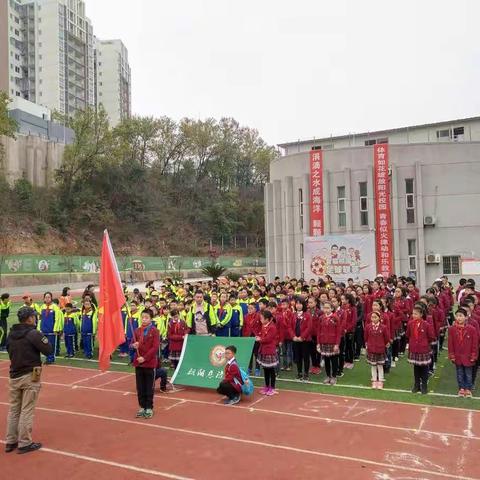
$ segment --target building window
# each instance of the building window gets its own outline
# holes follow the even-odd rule
[[[450,137],[450,129],[442,129],[436,131],[436,135],[437,139],[451,138]]]
[[[300,231],[303,231],[304,219],[304,210],[303,193],[303,189],[300,188],[298,191],[299,199],[299,225]]]
[[[464,127],[455,127],[457,128],[453,128],[453,136],[454,140],[463,140],[464,136]]]
[[[409,272],[416,272],[417,268],[417,258],[416,243],[416,239],[409,239],[407,240],[408,244],[408,256],[409,268]]]
[[[460,256],[443,256],[443,274],[446,275],[459,275],[460,273]]]
[[[338,186],[337,189],[337,194],[338,216],[338,226],[341,227],[346,227],[346,205],[345,190],[345,186]]]
[[[405,179],[406,193],[406,202],[407,220],[407,224],[411,224],[415,223],[415,209],[414,186],[414,178]]]
[[[388,138],[386,137],[382,137],[384,138],[373,139],[369,139],[365,141],[365,146],[371,146],[377,144],[388,144]]]
[[[360,222],[361,226],[368,226],[368,210],[367,187],[367,182],[359,182],[360,202]]]

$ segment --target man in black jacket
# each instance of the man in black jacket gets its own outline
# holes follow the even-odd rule
[[[18,448],[18,453],[22,454],[37,450],[42,447],[40,443],[34,443],[31,436],[34,410],[40,389],[41,365],[41,358],[40,354],[49,355],[54,351],[46,336],[35,328],[36,316],[35,310],[29,307],[22,307],[18,312],[19,323],[14,325],[11,329],[7,341],[7,348],[11,362],[10,369],[10,408],[8,418],[7,434],[5,452],[11,452]]]

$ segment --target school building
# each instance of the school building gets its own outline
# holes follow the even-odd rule
[[[415,276],[422,291],[437,278],[446,273],[453,283],[463,276],[474,279],[480,284],[480,116],[446,122],[351,135],[324,138],[280,144],[281,156],[270,164],[270,181],[265,187],[265,211],[267,272],[268,278],[289,276],[299,278],[304,276],[304,241],[313,233],[310,222],[312,201],[310,172],[312,151],[321,151],[323,186],[323,235],[345,235],[371,232],[377,236],[374,158],[375,144],[387,144],[389,158],[388,173],[390,192],[392,267],[395,274]]]

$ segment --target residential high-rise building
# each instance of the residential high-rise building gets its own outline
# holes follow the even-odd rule
[[[98,41],[98,52],[95,52],[93,29],[90,20],[86,17],[84,0],[0,0],[0,89],[6,91],[10,97],[20,97],[71,117],[77,111],[102,103],[114,124],[129,116],[131,107],[130,92],[131,84],[127,50],[120,40]],[[94,64],[97,57],[98,65]]]
[[[96,78],[96,101],[97,105],[102,105],[106,111],[111,121],[112,125],[115,125],[124,119],[130,117],[131,113],[131,76],[130,67],[128,61],[128,52],[121,40],[99,40],[97,39],[95,44]]]

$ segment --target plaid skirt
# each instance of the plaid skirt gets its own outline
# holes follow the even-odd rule
[[[333,356],[338,355],[338,352],[334,352],[334,349],[335,345],[333,344],[320,344],[320,354],[323,356],[329,357]]]
[[[417,365],[423,366],[428,365],[431,363],[431,352],[427,353],[414,353],[409,350],[408,355],[408,362],[412,364]]]
[[[264,354],[260,353],[257,358],[257,362],[262,366],[265,368],[269,368],[276,367],[279,363],[278,355],[276,354]]]
[[[180,359],[181,355],[181,350],[177,351],[169,351],[169,360],[173,360],[177,361]]]
[[[378,365],[382,365],[385,363],[386,359],[386,354],[384,353],[369,353],[367,350],[367,354],[366,359],[369,364],[373,366]]]

